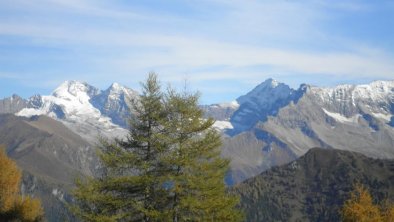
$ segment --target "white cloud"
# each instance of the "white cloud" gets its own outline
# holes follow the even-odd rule
[[[121,56],[103,57],[98,58],[93,56],[85,59],[109,64],[129,70],[153,67],[172,67],[176,70],[184,72],[188,70],[192,71],[201,67],[220,66],[237,68],[242,67],[265,65],[280,71],[292,71],[296,73],[361,76],[392,77],[394,72],[394,66],[390,57],[382,52],[362,46],[360,49],[354,48],[352,52],[343,52],[339,51],[329,52],[310,52],[306,51],[275,48],[267,48],[245,44],[220,42],[208,39],[194,38],[180,35],[136,34],[121,31],[89,30],[82,31],[78,35],[69,35],[67,28],[45,26],[41,27],[30,25],[7,25],[1,24],[0,34],[17,35],[40,39],[44,38],[59,44],[75,44],[87,47],[103,46],[108,47],[131,47],[122,51]],[[132,47],[149,48],[145,50],[134,51]],[[207,80],[215,78],[213,74],[207,73]]]
[[[314,76],[325,75],[354,77],[394,78],[393,58],[384,50],[345,36],[338,36],[327,32],[321,24],[332,19],[332,15],[327,13],[326,8],[353,11],[367,10],[369,6],[349,1],[328,5],[323,1],[307,1],[302,3],[293,1],[239,1],[225,0],[203,1],[197,6],[199,14],[195,17],[183,14],[153,13],[147,9],[142,11],[124,9],[118,4],[102,5],[106,2],[67,0],[42,0],[38,2],[16,0],[15,5],[10,2],[6,5],[14,10],[27,11],[31,19],[0,19],[0,38],[23,37],[24,44],[39,47],[66,49],[73,52],[69,60],[93,67],[103,73],[95,73],[94,70],[80,71],[73,74],[57,72],[65,78],[83,73],[82,78],[96,81],[108,78],[106,71],[111,71],[111,78],[129,80],[131,74],[134,81],[143,79],[136,73],[143,74],[152,70],[157,71],[169,81],[174,81],[186,78],[195,82],[214,81],[222,79],[249,82],[260,81],[272,74],[284,73],[296,75],[300,74]],[[332,43],[338,47],[321,50]],[[191,7],[199,2],[187,2]],[[74,15],[82,17],[77,20],[73,20]],[[309,44],[314,45],[309,48],[302,47]],[[54,84],[54,81],[48,80],[47,84]],[[37,73],[42,70],[37,69],[31,73]],[[206,20],[198,20],[206,15]],[[48,15],[50,19],[41,19]],[[89,73],[96,74],[88,78]],[[52,14],[59,13],[58,18]]]
[[[113,60],[114,63],[123,67],[138,67],[151,66],[153,61],[156,66],[165,66],[190,67],[194,68],[220,65],[233,68],[242,67],[264,65],[280,70],[292,71],[296,73],[342,75],[365,76],[372,75],[376,77],[392,77],[394,72],[394,65],[388,56],[356,52],[308,52],[293,50],[254,47],[234,44],[226,44],[201,40],[186,40],[182,38],[178,40],[173,40],[178,43],[171,45],[166,45],[171,49],[163,53],[156,52],[143,54],[126,59]],[[362,50],[367,52],[374,50]],[[209,74],[209,78],[213,78]]]

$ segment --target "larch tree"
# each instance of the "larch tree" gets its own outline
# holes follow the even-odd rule
[[[381,205],[381,214],[384,222],[394,222],[394,204],[388,200],[385,200]]]
[[[387,201],[386,200],[382,206],[373,203],[371,194],[369,192],[363,185],[357,184],[352,192],[350,197],[345,203],[342,209],[342,218],[344,222],[390,222],[394,221],[394,206]]]
[[[78,181],[74,194],[78,204],[73,207],[73,211],[81,218],[86,221],[161,221],[166,215],[163,209],[166,204],[166,189],[163,185],[163,176],[165,176],[165,168],[161,163],[160,158],[165,154],[167,146],[161,140],[161,134],[163,130],[162,123],[166,117],[166,113],[163,105],[163,95],[156,75],[151,73],[145,83],[142,85],[143,89],[142,94],[138,101],[133,101],[133,112],[134,116],[130,121],[130,130],[126,140],[117,139],[111,143],[106,140],[101,140],[100,158],[104,164],[106,172],[99,178],[91,178],[86,181]]]
[[[42,221],[44,213],[41,206],[41,202],[37,199],[26,196],[26,197],[20,195],[21,172],[16,165],[14,161],[9,158],[5,152],[4,148],[0,148],[0,219],[3,221],[22,221],[31,222]]]
[[[229,160],[220,157],[221,138],[220,134],[213,128],[214,120],[211,118],[205,119],[203,111],[198,105],[199,97],[198,93],[178,93],[173,90],[168,90],[166,106],[169,111],[169,119],[167,127],[171,143],[170,155],[167,156],[167,165],[171,166],[170,181],[170,192],[172,221],[176,222],[181,221],[240,221],[243,215],[234,207],[239,201],[237,197],[227,194],[224,179],[229,167]]]
[[[241,215],[235,206],[238,202],[237,198],[226,193],[224,178],[229,166],[229,160],[220,158],[220,151],[221,141],[220,136],[212,127],[214,121],[210,119],[204,119],[203,112],[198,106],[198,94],[177,93],[173,90],[169,90],[163,93],[156,75],[151,73],[143,86],[142,94],[138,100],[133,102],[133,116],[130,121],[130,127],[129,134],[126,140],[117,139],[112,142],[105,140],[101,141],[100,157],[106,169],[104,174],[100,177],[78,182],[74,193],[77,203],[73,208],[74,212],[85,221],[188,221],[237,221],[241,219]]]

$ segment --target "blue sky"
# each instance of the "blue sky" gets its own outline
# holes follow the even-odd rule
[[[140,81],[145,80],[147,72],[156,71],[164,83],[180,86],[186,81],[190,89],[202,91],[202,104],[214,103],[234,100],[268,78],[273,78],[297,88],[302,82],[320,86],[331,86],[344,83],[367,83],[376,79],[394,80],[394,1],[325,1],[321,0],[307,1],[184,0],[166,1],[146,0],[142,1],[116,0],[111,1],[97,0],[1,0],[0,8],[0,98],[16,93],[26,98],[34,94],[48,94],[64,80],[81,80],[102,89],[106,88],[114,81],[138,90]]]

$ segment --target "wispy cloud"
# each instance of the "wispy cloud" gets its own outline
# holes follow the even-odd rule
[[[159,72],[169,81],[187,78],[191,81],[203,86],[206,81],[228,81],[248,83],[252,82],[263,81],[265,77],[280,77],[302,74],[317,79],[320,75],[337,77],[344,76],[348,78],[393,78],[394,68],[392,50],[378,44],[377,39],[365,39],[360,36],[350,35],[328,27],[333,22],[342,21],[344,15],[360,14],[375,10],[380,6],[358,1],[344,1],[328,4],[324,1],[240,1],[230,0],[176,1],[167,4],[173,7],[152,0],[153,5],[141,3],[137,4],[86,0],[39,0],[34,2],[25,0],[15,0],[0,2],[0,49],[3,53],[0,57],[0,71],[15,73],[25,77],[34,73],[47,73],[36,80],[36,84],[47,82],[51,85],[65,78],[76,77],[102,85],[114,80],[129,83],[141,80],[141,75],[152,70]],[[217,87],[205,84],[204,90],[217,91],[221,88],[224,94],[230,87],[225,86]],[[50,76],[50,72],[57,73],[56,78]],[[0,78],[8,77],[0,74]]]
[[[23,79],[23,77],[18,75],[19,74],[7,72],[0,72],[0,79],[5,79],[18,80]]]
[[[172,66],[192,70],[202,66],[208,66],[239,67],[265,65],[278,70],[301,72],[313,74],[352,75],[390,77],[394,72],[394,66],[390,57],[371,48],[353,48],[353,52],[311,52],[299,50],[271,48],[267,48],[236,43],[225,43],[209,40],[183,36],[136,34],[125,32],[109,32],[101,30],[89,30],[81,31],[78,36],[66,34],[67,30],[62,28],[29,26],[3,25],[0,31],[1,34],[17,35],[48,39],[44,44],[53,41],[59,44],[74,44],[88,46],[96,46],[94,45],[113,47],[126,46],[131,47],[130,52],[124,52],[120,57],[86,58],[90,60],[98,60],[127,69],[149,67]],[[132,47],[147,47],[152,49],[135,53]]]

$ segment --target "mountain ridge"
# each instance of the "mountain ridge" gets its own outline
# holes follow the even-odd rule
[[[246,221],[340,221],[340,209],[343,205],[345,200],[349,198],[355,184],[359,183],[365,186],[371,193],[375,201],[381,202],[388,198],[389,202],[394,200],[394,159],[386,159],[386,160],[370,158],[362,154],[355,152],[333,149],[312,148],[297,160],[281,166],[277,166],[270,169],[233,187],[232,192],[240,195],[241,199],[240,207],[245,210]]]
[[[285,87],[285,93],[280,102],[284,103],[260,103],[253,97],[260,92],[247,93],[252,95],[247,105],[240,104],[240,108],[236,110],[228,122],[229,127],[224,132],[230,137],[225,137],[224,155],[232,160],[232,167],[237,173],[232,175],[233,179],[238,182],[276,165],[287,163],[304,154],[312,147],[334,148],[359,152],[363,153],[371,157],[386,158],[394,158],[394,81],[375,81],[369,84],[357,85],[344,85],[323,88],[303,84],[296,90]],[[273,88],[281,83],[270,84],[274,80],[269,80],[259,89],[267,94],[261,96],[263,101],[267,98],[275,98],[270,102],[275,101],[276,96],[270,96]],[[240,118],[244,120],[234,123],[234,120],[240,113],[244,115]],[[245,163],[245,156],[252,160],[261,160]],[[238,151],[233,144],[239,144]],[[249,138],[250,143],[246,142],[245,138]],[[238,126],[244,123],[248,124],[245,126]],[[257,143],[252,141],[262,141]]]
[[[27,104],[33,104],[17,112],[16,115],[29,117],[35,115],[46,115],[63,123],[76,133],[79,134],[92,143],[96,142],[99,136],[112,137],[122,137],[127,134],[126,123],[130,112],[128,110],[124,111],[125,104],[129,97],[136,96],[133,90],[119,86],[116,90],[116,95],[111,92],[112,86],[104,91],[94,87],[84,82],[74,81],[65,81],[48,96],[38,96],[32,97]],[[116,110],[115,114],[109,111],[105,108],[110,105],[123,107],[123,110]],[[122,119],[124,124],[121,124]]]
[[[11,114],[0,114],[0,143],[4,145],[8,156],[15,160],[17,164],[23,171],[22,193],[32,195],[38,197],[42,200],[46,218],[50,221],[73,221],[71,215],[66,206],[71,201],[69,193],[74,186],[74,182],[77,177],[83,177],[96,175],[100,173],[100,165],[96,153],[95,147],[78,135],[73,132],[62,123],[46,116],[34,116],[30,118],[16,116]]]
[[[375,81],[368,84],[356,85],[341,85],[334,87],[320,87],[303,84],[297,89],[293,89],[287,85],[272,79],[267,79],[246,94],[239,97],[234,102],[208,105],[201,105],[206,117],[213,117],[216,121],[214,128],[222,132],[224,143],[222,150],[223,156],[232,159],[232,179],[236,183],[253,176],[273,166],[286,163],[304,154],[312,147],[336,148],[360,152],[372,157],[394,157],[394,81]],[[0,100],[0,112],[12,112],[22,116],[47,115],[61,122],[74,132],[82,136],[92,144],[96,143],[98,137],[102,136],[111,138],[126,136],[128,127],[127,122],[132,113],[131,106],[131,100],[138,100],[138,92],[123,86],[118,83],[114,83],[105,90],[101,90],[84,82],[74,81],[65,81],[51,95],[47,96],[36,95],[26,100],[14,96],[14,100],[8,99]]]
[[[222,156],[230,159],[230,171],[226,179],[228,185],[236,185],[276,166],[284,165],[301,157],[314,147],[335,148],[357,152],[376,158],[394,158],[394,81],[379,81],[359,86],[344,85],[331,88],[323,88],[303,84],[297,89],[292,89],[285,84],[269,78],[257,86],[248,93],[229,103],[223,103],[201,106],[207,117],[213,117],[216,121],[213,127],[223,134]],[[26,191],[45,197],[47,209],[51,209],[51,203],[68,219],[70,215],[64,210],[63,203],[71,200],[67,191],[72,183],[72,175],[91,175],[97,171],[97,160],[93,150],[100,135],[108,138],[121,137],[127,134],[127,119],[132,115],[131,102],[138,100],[138,92],[115,83],[103,91],[84,82],[68,81],[57,87],[51,95],[34,95],[27,100],[15,95],[0,101],[0,113],[11,113],[16,115],[0,116],[1,143],[7,144],[11,155],[25,171],[24,184]],[[61,172],[68,174],[58,177],[51,170],[62,168]],[[51,210],[50,220],[55,221],[59,219],[55,210]],[[35,157],[42,160],[37,162],[32,161]],[[43,188],[37,190],[37,183]]]

